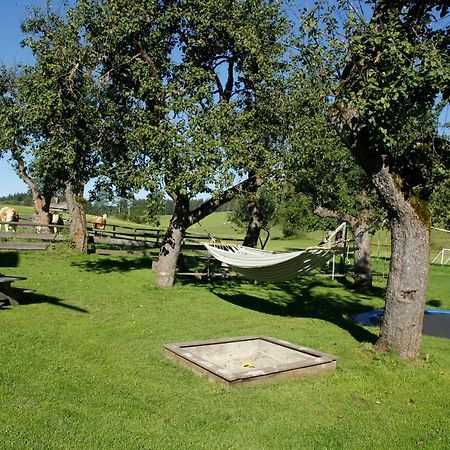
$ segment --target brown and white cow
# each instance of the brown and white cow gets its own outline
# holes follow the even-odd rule
[[[50,213],[50,225],[64,225],[64,221],[61,214],[56,212],[52,212],[54,213]],[[50,226],[50,230],[55,234],[56,234],[61,231],[61,228],[58,227],[54,227]]]
[[[19,220],[19,216],[18,212],[14,209],[9,207],[4,207],[0,209],[0,222],[18,222]],[[17,225],[14,225],[4,224],[5,228],[5,231],[11,231],[16,232]],[[0,231],[1,229],[1,224],[0,226]]]
[[[61,231],[61,228],[51,225],[64,225],[64,221],[61,214],[57,212],[51,212],[47,214],[43,213],[39,214],[41,215],[36,214],[35,219],[35,223],[40,224],[42,220],[44,223],[36,227],[36,233],[51,233],[56,234]]]
[[[107,214],[103,214],[102,216],[93,216],[91,222],[94,230],[95,229],[104,230],[105,228],[107,216]]]

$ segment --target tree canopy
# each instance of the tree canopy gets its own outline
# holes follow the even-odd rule
[[[329,88],[330,110],[329,117],[345,144],[373,184],[387,213],[392,233],[391,269],[386,294],[386,308],[378,346],[383,349],[392,349],[405,358],[416,357],[419,351],[424,308],[428,280],[430,215],[428,203],[430,196],[449,166],[449,141],[438,135],[436,119],[441,107],[449,101],[449,9],[446,1],[393,1],[361,2],[365,7],[358,12],[352,2],[342,1],[337,4],[346,15],[343,23],[338,24],[332,7],[324,13],[323,2],[315,2],[311,11],[304,11],[300,44],[305,69],[320,89]]]
[[[2,99],[9,104],[2,109],[3,145],[11,151],[20,175],[25,178],[32,176],[46,198],[55,192],[64,189],[71,213],[71,234],[78,237],[75,246],[82,251],[86,251],[86,231],[83,202],[84,185],[96,175],[99,149],[103,144],[103,123],[101,119],[99,79],[96,75],[91,52],[82,35],[81,16],[74,10],[67,10],[65,18],[49,10],[37,10],[21,25],[25,36],[24,44],[30,48],[36,60],[35,65],[18,67],[9,77],[9,87]],[[1,78],[6,79],[4,70]]]
[[[150,191],[165,191],[175,202],[175,212],[169,228],[179,230],[182,235],[187,228],[244,189],[246,178],[262,177],[273,167],[277,136],[273,125],[276,121],[277,88],[281,85],[281,58],[284,51],[280,41],[284,28],[284,22],[276,2],[254,1],[235,1],[224,4],[208,1],[131,2],[86,0],[79,2],[86,29],[86,38],[98,59],[98,71],[106,92],[105,109],[108,113],[105,121],[109,132],[109,144],[103,147],[101,181],[117,186],[121,193],[142,187]],[[160,256],[160,260],[169,255],[176,262],[179,244],[168,245],[172,231],[169,230],[165,249]],[[200,193],[209,195],[211,199],[191,212],[188,203]],[[170,268],[161,271],[173,275],[175,267],[172,260]]]

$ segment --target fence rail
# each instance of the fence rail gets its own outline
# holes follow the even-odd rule
[[[162,234],[161,230],[152,230],[149,232],[140,233],[134,232],[136,233],[132,233],[125,231],[121,231],[117,229],[109,230],[106,229],[104,230],[93,229],[92,227],[88,227],[87,230],[89,235],[96,236],[106,236],[114,238],[134,239],[135,240],[139,238],[144,240],[149,239],[153,239],[159,242],[160,238],[161,238]]]
[[[43,228],[49,228],[68,229],[67,225],[48,224],[30,223],[29,222],[23,223],[22,221],[16,222],[6,222],[0,221],[0,228],[2,224],[3,225],[10,225],[18,227],[30,228],[34,228],[38,227]]]
[[[17,242],[10,241],[6,242],[0,242],[0,250],[4,251],[17,250],[45,250],[50,247],[54,243],[50,242]]]
[[[113,245],[113,246],[130,247],[153,248],[157,247],[157,243],[150,241],[139,240],[127,239],[115,238],[103,236],[93,236],[93,240],[94,244]]]
[[[0,232],[0,238],[5,238],[10,239],[8,238],[21,239],[37,240],[48,241],[57,241],[59,242],[67,240],[67,237],[59,234],[45,233],[27,233],[5,232]]]
[[[44,250],[68,240],[67,235],[60,233],[68,227],[65,225],[61,225],[53,224],[45,225],[31,222],[31,219],[21,217],[18,222],[10,222],[0,221],[0,239],[5,240],[0,243],[0,251],[8,251],[13,250],[17,251],[30,250]],[[16,231],[1,231],[2,225],[10,225],[15,227]],[[52,234],[53,229],[58,231]]]

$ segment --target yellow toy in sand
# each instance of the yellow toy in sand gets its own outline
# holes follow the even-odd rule
[[[247,368],[253,368],[255,367],[253,363],[250,361],[245,361],[242,365],[242,367]]]

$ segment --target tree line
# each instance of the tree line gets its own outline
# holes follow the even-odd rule
[[[172,199],[162,199],[159,207],[149,213],[147,207],[149,202],[144,198],[120,199],[110,200],[101,198],[101,196],[97,196],[95,200],[84,199],[86,214],[99,215],[105,214],[138,223],[146,223],[157,220],[159,215],[172,215],[176,206]],[[0,196],[0,203],[5,204],[28,206],[34,206],[34,200],[31,192],[15,193],[3,196]],[[227,212],[236,210],[238,206],[238,199],[233,199],[216,209],[217,212]],[[200,199],[190,199],[190,210],[195,209],[204,202]],[[65,196],[58,196],[58,202],[65,202]]]

